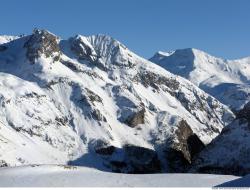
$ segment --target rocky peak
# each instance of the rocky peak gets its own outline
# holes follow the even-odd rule
[[[97,52],[99,54],[104,54],[108,53],[108,51],[112,50],[112,49],[117,47],[122,46],[125,48],[127,48],[117,40],[107,35],[99,34],[98,35],[94,35],[87,37],[87,38],[90,43],[94,48]]]
[[[94,49],[90,43],[86,38],[86,37],[79,35],[77,35],[69,40],[71,40],[71,47],[70,47],[73,52],[77,55],[80,60],[84,60],[95,61],[97,60],[97,55]]]
[[[26,55],[28,59],[31,63],[35,63],[36,59],[43,55],[47,58],[51,57],[53,59],[53,63],[54,61],[58,61],[60,57],[60,50],[58,42],[58,37],[51,33],[46,30],[33,29],[33,34],[31,35],[30,36],[24,45],[24,46],[27,50]]]
[[[71,51],[76,55],[79,61],[85,60],[98,67],[103,70],[106,70],[110,68],[113,68],[113,66],[123,66],[127,67],[127,66],[131,67],[132,63],[129,58],[133,58],[129,57],[129,52],[125,46],[118,41],[106,35],[102,35],[98,34],[100,35],[95,35],[87,37],[80,35],[76,35],[76,36],[69,39]]]
[[[98,34],[100,35],[96,35],[90,36],[89,35],[88,40],[91,44],[95,50],[98,56],[98,57],[102,57],[100,61],[104,63],[107,67],[112,65],[121,66],[129,66],[129,68],[132,64],[129,58],[132,56],[126,46],[121,43],[113,38],[109,36],[105,35],[102,35]]]

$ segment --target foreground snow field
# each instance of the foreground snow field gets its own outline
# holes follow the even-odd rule
[[[34,165],[30,166],[24,166],[18,167],[4,168],[0,169],[0,186],[3,187],[52,187],[73,186],[96,187],[108,186],[109,187],[211,187],[219,185],[232,180],[238,179],[240,177],[225,175],[195,174],[123,174],[103,172],[92,168],[80,167],[57,165]]]

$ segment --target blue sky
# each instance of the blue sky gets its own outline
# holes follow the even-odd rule
[[[76,34],[88,35],[101,33],[102,34],[107,34],[119,40],[136,53],[147,58],[151,57],[155,52],[160,50],[167,51],[176,49],[192,47],[206,51],[213,55],[225,58],[239,58],[250,55],[250,0],[87,0],[1,0],[0,5],[0,34],[30,34],[34,27],[47,29],[63,38],[67,38]]]

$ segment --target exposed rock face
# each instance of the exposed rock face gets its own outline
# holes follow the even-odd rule
[[[111,145],[107,142],[100,140],[96,142],[94,149],[97,154],[106,156],[108,155],[112,155],[114,152],[116,148],[117,147],[115,147]]]
[[[129,172],[127,173],[156,173],[161,171],[160,162],[158,159],[157,153],[153,150],[142,147],[132,146],[134,145],[126,145],[124,148],[126,160],[130,168]]]
[[[40,57],[41,55],[45,55],[46,58],[50,57],[54,60],[52,61],[58,61],[60,58],[60,50],[57,36],[54,35],[45,30],[41,30],[35,29],[32,34],[24,45],[24,46],[27,50],[26,56],[31,63],[35,63],[36,59]]]
[[[90,148],[93,147],[94,152],[100,156],[102,159],[103,157],[104,164],[108,166],[112,171],[120,173],[157,173],[161,172],[161,165],[157,155],[156,151],[147,148],[129,144],[124,145],[122,148],[115,147],[105,140],[104,140],[98,139],[100,140],[94,141],[90,144]]]
[[[83,37],[78,35],[71,39],[71,50],[77,55],[79,59],[85,60],[96,61],[97,59],[97,55],[95,51],[91,45],[87,40],[87,39]]]
[[[115,172],[136,173],[157,173],[162,171],[162,164],[165,165],[167,164],[168,169],[167,172],[186,172],[190,168],[194,158],[199,152],[206,147],[196,134],[194,134],[192,130],[185,120],[181,120],[179,124],[178,128],[175,132],[175,140],[170,140],[166,146],[164,153],[165,152],[166,159],[160,161],[156,151],[143,147],[132,145],[125,145],[122,149],[113,146],[107,143],[101,141],[95,145],[95,152],[101,156],[105,156],[107,165]]]
[[[195,90],[194,95],[196,99],[195,101],[190,101],[190,97],[184,92],[183,91],[179,91],[175,93],[175,96],[185,108],[188,112],[193,113],[197,120],[201,123],[205,125],[212,131],[215,133],[219,134],[222,129],[217,127],[219,123],[218,120],[214,119],[214,113],[209,110],[220,110],[220,102],[217,100],[216,99],[214,100],[210,97],[206,97],[198,91],[196,91]],[[202,120],[199,116],[199,115],[195,113],[196,111],[203,112],[203,114],[205,114],[207,118],[207,120]],[[233,121],[234,117],[232,117],[221,112],[224,118],[229,116],[230,119],[229,120]],[[227,122],[223,124],[226,125],[230,123],[231,122]]]
[[[182,151],[184,156],[189,163],[191,163],[191,161],[194,155],[201,151],[205,146],[196,134],[194,134],[192,130],[185,120],[181,120],[180,124],[179,122],[179,127],[177,131],[176,130],[176,134],[178,138],[179,143],[175,145],[179,148],[178,149]]]
[[[90,118],[88,119],[93,119],[97,121],[101,121],[106,122],[107,120],[105,116],[100,112],[96,106],[101,105],[99,104],[103,105],[102,98],[87,88],[82,88],[84,87],[77,85],[79,84],[72,83],[74,84],[71,84],[73,89],[73,93],[71,98],[76,102],[77,107],[79,107],[82,111],[84,114],[84,116]]]
[[[116,160],[115,157],[110,159],[109,163],[112,170],[116,172],[131,173],[137,174],[144,173],[160,173],[161,171],[161,165],[156,152],[154,150],[143,147],[141,147],[133,145],[125,145],[121,151],[120,149],[120,155],[124,155],[123,156],[122,160]]]
[[[105,147],[97,148],[96,151],[97,154],[106,155],[112,155],[115,150],[115,147],[113,146],[107,146]]]
[[[177,139],[178,141],[177,142],[173,142],[173,144],[167,149],[166,154],[169,170],[171,172],[183,172],[188,169],[192,162],[193,157],[202,150],[205,146],[196,134],[194,134],[192,130],[185,120],[181,120],[180,124],[179,122],[179,127],[176,132]]]
[[[99,66],[103,65],[104,68],[111,69],[115,66],[116,67],[120,67],[132,68],[134,64],[131,62],[134,62],[130,59],[131,55],[129,57],[129,53],[124,45],[119,42],[111,37],[103,35],[98,35],[94,36],[91,36],[87,37],[87,38],[89,42],[95,50],[96,53],[100,59],[98,60]]]
[[[134,79],[136,82],[140,82],[146,87],[150,86],[155,89],[158,90],[160,87],[160,85],[164,85],[168,87],[172,90],[177,90],[179,86],[179,82],[177,81],[173,78],[167,78],[156,74],[148,71],[144,71],[137,74]]]
[[[145,108],[142,108],[141,110],[135,113],[131,113],[133,114],[129,116],[129,118],[124,122],[126,123],[131,127],[135,127],[140,124],[144,124],[145,120]]]
[[[93,112],[92,110],[91,115],[93,119],[98,121],[102,121],[106,122],[107,121],[106,117],[101,114],[101,112],[97,109],[93,109]]]
[[[88,98],[90,102],[95,103],[93,102],[98,102],[102,104],[104,104],[102,102],[102,98],[96,94],[92,91],[86,88],[86,92],[88,93],[86,93]]]

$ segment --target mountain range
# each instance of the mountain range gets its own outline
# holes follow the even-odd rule
[[[64,164],[93,167],[101,170],[128,173],[190,172],[221,173],[243,175],[249,172],[249,151],[250,145],[247,141],[249,137],[249,118],[250,111],[249,100],[250,58],[232,61],[216,58],[198,50],[192,49],[177,50],[169,53],[158,52],[149,61],[130,51],[125,45],[109,36],[103,35],[84,36],[78,35],[66,39],[62,39],[46,30],[35,29],[32,34],[19,36],[0,36],[0,166],[12,166],[42,164]]]
[[[237,111],[243,108],[246,103],[250,101],[250,90],[249,86],[250,82],[250,57],[245,58],[236,60],[228,60],[215,57],[208,54],[200,50],[194,49],[188,48],[190,49],[182,49],[170,52],[158,52],[149,60],[161,66],[172,73],[179,75],[187,79],[196,85],[209,94],[210,94],[216,98],[224,104],[229,106],[233,111]]]

